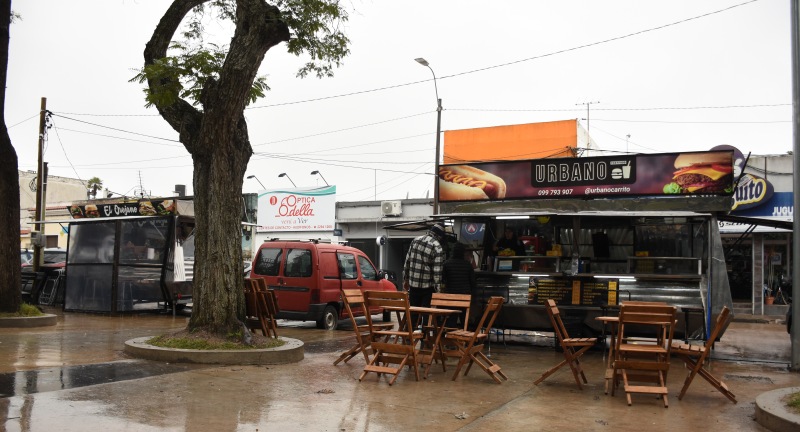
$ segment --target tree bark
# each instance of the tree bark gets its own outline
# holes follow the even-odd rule
[[[18,159],[9,137],[4,113],[7,76],[9,41],[10,35],[9,31],[11,15],[11,0],[0,0],[0,53],[0,162],[0,203],[4,203],[0,208],[0,312],[18,312],[21,302],[21,267],[18,255],[20,232],[19,218],[20,206]]]
[[[179,138],[193,158],[194,172],[193,180],[196,236],[195,264],[193,282],[193,308],[189,329],[202,329],[221,334],[240,328],[239,319],[243,319],[244,309],[240,213],[244,175],[252,152],[244,112],[253,81],[268,49],[289,39],[289,29],[280,19],[280,11],[262,0],[237,0],[236,29],[221,73],[217,80],[206,82],[201,98],[202,112],[182,99],[168,106],[158,106],[159,113],[179,134]],[[169,44],[184,17],[195,7],[209,0],[176,0],[170,6],[156,28],[144,51],[145,65],[153,64],[156,60],[166,57]],[[147,80],[152,92],[167,82]]]

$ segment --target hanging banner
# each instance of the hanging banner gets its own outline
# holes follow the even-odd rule
[[[336,186],[326,186],[314,188],[302,188],[259,191],[258,200],[257,232],[296,231],[332,231],[335,226]]]
[[[733,151],[726,151],[627,155],[579,158],[543,159],[462,164],[440,165],[438,184],[440,202],[510,200],[515,199],[541,199],[569,198],[698,195],[730,196],[733,192]]]

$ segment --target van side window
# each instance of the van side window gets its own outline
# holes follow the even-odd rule
[[[256,275],[274,276],[278,276],[279,273],[280,263],[282,256],[282,248],[263,248],[260,250],[256,261],[254,270]]]
[[[355,257],[353,254],[345,253],[337,253],[338,263],[339,261],[340,274],[342,279],[357,279],[357,273]]]
[[[289,249],[287,254],[286,267],[284,271],[284,276],[289,277],[310,277],[312,274],[311,251],[307,249]]]
[[[369,260],[365,257],[359,255],[358,261],[363,279],[368,280],[377,280],[377,271]]]

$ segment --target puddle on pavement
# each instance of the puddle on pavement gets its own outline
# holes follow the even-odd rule
[[[136,379],[198,369],[208,366],[189,364],[172,364],[134,360],[125,361],[24,371],[0,374],[0,398],[82,387],[106,383]]]

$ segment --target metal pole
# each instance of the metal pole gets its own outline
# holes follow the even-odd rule
[[[800,0],[791,0],[791,26],[792,86],[793,114],[792,113],[793,131],[793,230],[792,236],[797,235],[800,224],[800,217],[796,211],[800,206],[800,177],[798,173],[800,169],[800,43]],[[792,281],[792,324],[790,369],[794,371],[800,371],[800,325],[798,321],[800,317],[800,282],[796,280],[800,272],[800,243],[797,238],[792,243],[793,262]]]
[[[37,221],[43,220],[44,210],[45,206],[43,202],[44,198],[43,187],[44,168],[43,157],[43,151],[45,134],[46,120],[46,98],[42,96],[40,107],[40,120],[39,124],[38,149],[37,181],[36,192],[36,198],[35,217]],[[38,242],[33,245],[34,253],[32,266],[34,272],[38,272],[42,258],[42,249]],[[35,232],[38,236],[42,235],[43,225],[38,222],[35,226]]]
[[[439,189],[438,185],[439,175],[440,148],[441,136],[441,123],[442,103],[442,99],[438,97],[437,116],[436,148],[435,154],[434,185],[434,198],[433,215],[437,215],[439,212]]]

